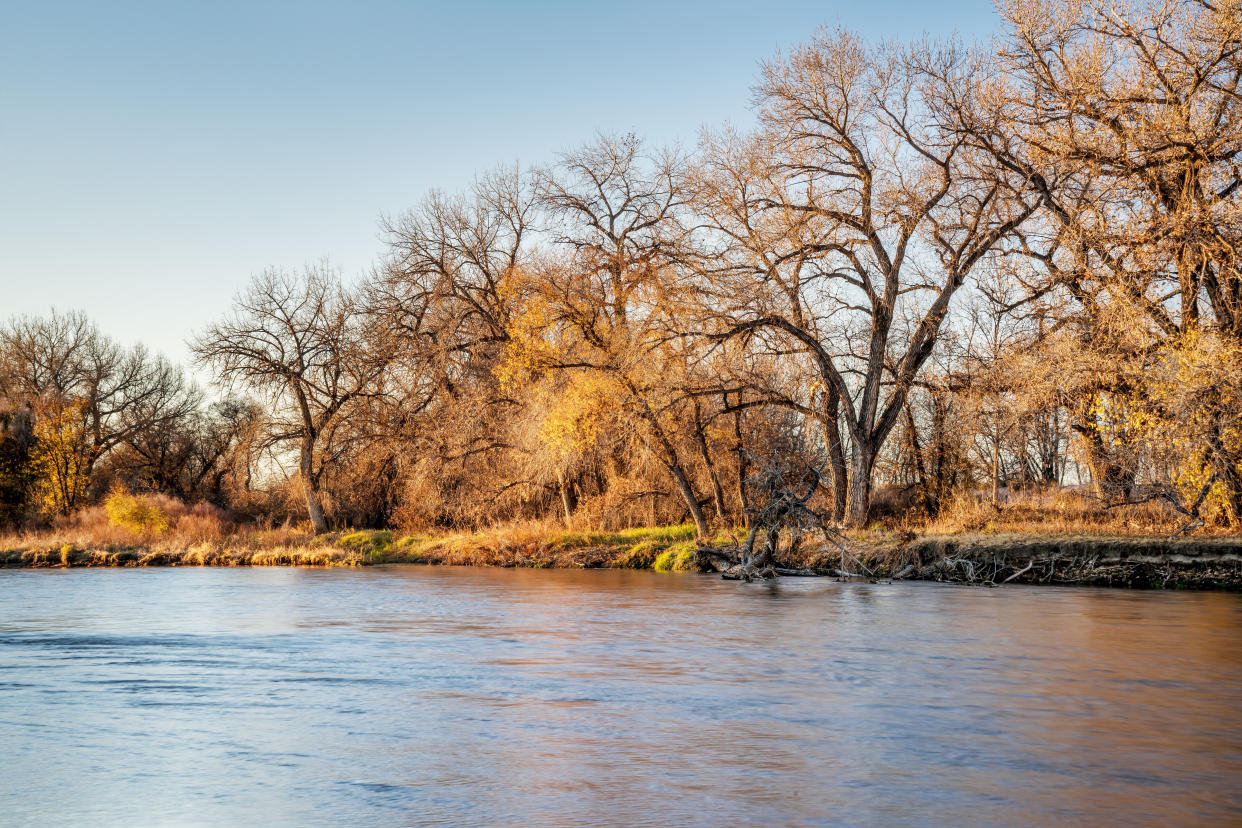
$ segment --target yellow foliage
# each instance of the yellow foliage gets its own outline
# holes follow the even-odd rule
[[[504,357],[495,369],[495,374],[504,390],[532,381],[555,363],[560,353],[558,347],[547,338],[551,320],[551,312],[546,302],[538,300],[527,304],[522,313],[518,314],[508,328],[509,339]]]
[[[169,518],[162,510],[147,498],[131,494],[124,487],[118,486],[111,491],[105,502],[105,507],[110,523],[139,532],[159,533],[169,528]]]
[[[1236,525],[1242,516],[1233,514],[1224,481],[1220,479],[1220,463],[1234,464],[1242,474],[1242,459],[1237,447],[1242,446],[1242,348],[1220,336],[1193,329],[1169,346],[1156,370],[1146,371],[1127,425],[1171,464],[1173,480],[1185,501],[1193,502],[1206,484],[1213,480],[1203,504],[1205,517]]]
[[[86,495],[90,470],[89,445],[81,406],[75,402],[58,405],[42,413],[34,427],[35,446],[32,456],[36,477],[37,498],[42,509],[48,515],[67,515],[80,505]]]
[[[615,379],[596,372],[582,372],[572,375],[567,386],[559,391],[541,424],[539,439],[562,457],[581,452],[597,442],[603,429],[616,412],[616,399],[622,391]]]

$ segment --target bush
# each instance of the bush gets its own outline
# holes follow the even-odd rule
[[[158,533],[168,529],[170,523],[168,515],[149,498],[132,494],[122,487],[112,489],[105,501],[105,509],[111,524],[142,533]]]

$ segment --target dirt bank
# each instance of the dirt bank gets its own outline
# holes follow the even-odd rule
[[[1179,588],[1242,589],[1242,538],[1216,538],[1055,537],[999,536],[951,536],[918,538],[908,543],[894,559],[901,569],[890,569],[893,574],[913,564],[914,568],[907,576],[932,580],[995,583],[1038,583],[1116,586],[1144,588]]]

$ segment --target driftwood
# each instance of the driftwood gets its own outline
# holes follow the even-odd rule
[[[1031,559],[1027,566],[1022,569],[1015,572],[1006,578],[1000,583],[1007,583],[1019,577],[1029,571],[1034,567],[1034,559]]]
[[[777,575],[789,577],[817,577],[821,574],[811,569],[794,569],[775,567],[774,570]]]

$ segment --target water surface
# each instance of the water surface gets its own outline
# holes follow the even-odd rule
[[[1242,824],[1242,595],[1027,587],[988,589],[912,583],[864,585],[803,578],[749,586],[704,576],[645,573],[391,567],[356,570],[262,569],[0,571],[0,822],[12,825],[701,825]]]

